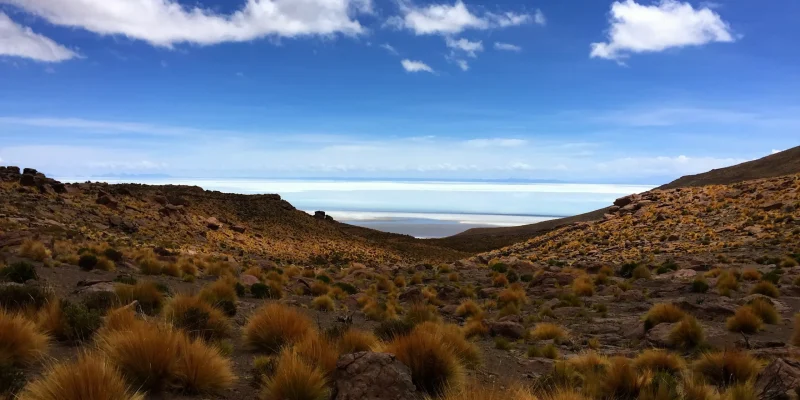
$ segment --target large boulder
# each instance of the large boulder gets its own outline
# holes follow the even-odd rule
[[[773,361],[762,370],[756,380],[755,388],[759,399],[787,399],[794,398],[793,394],[800,386],[800,361],[784,358],[780,358]]]
[[[398,400],[417,399],[415,386],[412,382],[410,369],[405,365],[396,359],[394,355],[385,353],[363,352],[342,355],[339,359],[334,376],[336,394],[333,399],[340,400]]]

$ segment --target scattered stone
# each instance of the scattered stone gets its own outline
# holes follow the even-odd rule
[[[337,400],[410,400],[419,398],[415,392],[416,388],[412,382],[410,369],[395,358],[393,354],[369,352],[361,352],[350,354],[345,354],[339,358],[334,376],[336,394],[333,398]]]
[[[218,230],[220,227],[220,222],[214,217],[210,217],[206,219],[206,225],[209,229],[214,230]]]
[[[521,324],[513,322],[507,321],[497,321],[493,322],[489,322],[489,326],[490,332],[493,336],[497,335],[507,337],[513,339],[518,339],[524,336],[525,329]]]
[[[243,226],[239,225],[232,225],[230,229],[238,233],[244,233],[246,230],[247,229]]]

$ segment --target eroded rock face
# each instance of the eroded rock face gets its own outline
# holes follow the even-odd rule
[[[410,369],[395,358],[393,354],[368,352],[360,352],[342,355],[338,361],[335,375],[336,400],[399,400],[416,399],[415,386],[412,382]]]
[[[796,388],[800,387],[800,362],[789,359],[776,359],[761,371],[756,381],[755,387],[760,399],[789,399]]]

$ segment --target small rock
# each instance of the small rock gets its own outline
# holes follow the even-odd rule
[[[252,275],[246,274],[242,274],[239,278],[240,283],[245,286],[249,287],[256,283],[259,283],[260,281],[258,278]]]
[[[243,233],[247,230],[246,229],[244,226],[238,225],[233,225],[232,227],[231,225],[231,230],[232,230],[239,233]]]
[[[521,338],[524,334],[525,329],[521,324],[509,321],[498,321],[489,323],[489,328],[492,335],[497,335],[507,337],[513,339],[517,339]]]
[[[205,221],[207,227],[212,230],[217,230],[220,228],[220,224],[216,217],[210,217]]]

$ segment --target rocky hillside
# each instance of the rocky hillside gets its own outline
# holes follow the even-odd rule
[[[577,222],[586,222],[600,220],[609,212],[609,207],[578,215],[527,225],[512,227],[482,228],[474,228],[450,237],[431,240],[433,244],[462,251],[489,251],[527,240],[551,231],[557,228],[570,225]],[[800,173],[800,146],[753,161],[696,175],[688,175],[656,189],[673,189],[681,187],[689,187],[711,185],[731,184],[751,180],[782,176]]]
[[[243,195],[206,191],[198,187],[180,186],[152,186],[132,184],[111,185],[100,183],[63,184],[48,178],[32,169],[21,171],[15,167],[0,168],[0,241],[21,240],[23,236],[40,236],[53,238],[63,235],[127,243],[132,246],[155,246],[171,251],[206,253],[246,254],[276,261],[361,262],[389,262],[408,261],[433,262],[452,261],[468,254],[437,247],[404,235],[387,234],[367,229],[355,229],[321,215],[316,218],[296,209],[277,194],[261,195]]]
[[[656,189],[671,189],[681,187],[730,184],[749,180],[767,178],[800,173],[800,146],[798,146],[763,158],[720,169],[715,169],[705,173],[685,176]]]

